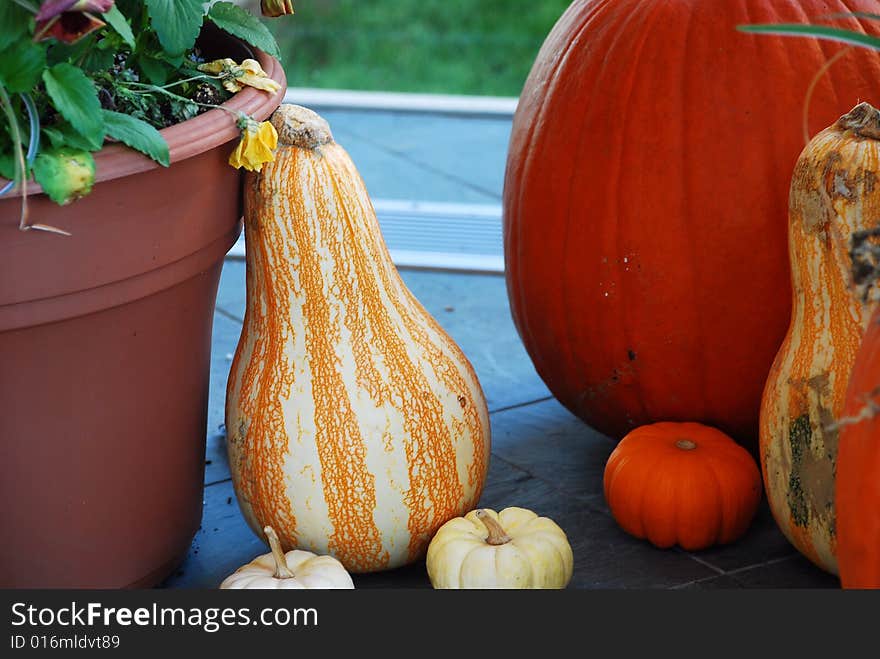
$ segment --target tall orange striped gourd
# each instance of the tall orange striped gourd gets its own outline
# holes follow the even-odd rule
[[[490,447],[490,430],[486,402],[476,375],[461,350],[409,292],[392,264],[363,181],[345,150],[333,140],[328,124],[311,110],[285,104],[271,118],[280,136],[275,160],[247,181],[245,195],[247,306],[243,329],[228,380],[226,415],[228,456],[239,505],[251,528],[262,537],[263,526],[274,526],[285,548],[297,547],[337,557],[350,571],[365,572],[397,567],[422,557],[434,532],[445,522],[476,507],[486,476]]]
[[[872,288],[864,292],[854,285],[850,250],[852,233],[876,226],[880,220],[880,112],[864,102],[812,139],[796,163],[790,190],[789,243],[793,297],[792,319],[765,385],[760,416],[760,452],[765,488],[773,515],[787,538],[808,558],[829,572],[837,573],[834,494],[838,433],[836,423],[842,414],[848,381],[857,350],[877,299]]]

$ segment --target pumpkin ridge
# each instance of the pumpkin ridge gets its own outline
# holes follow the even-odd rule
[[[622,275],[621,261],[626,264],[641,258],[639,254],[633,254],[622,259],[609,260],[616,264],[617,275],[612,279],[613,284],[620,287],[618,296],[621,301],[614,305],[616,314],[619,319],[615,326],[619,330],[620,342],[612,349],[615,354],[628,355],[629,363],[624,362],[625,368],[615,367],[612,373],[612,377],[620,371],[625,373],[631,370],[635,361],[632,346],[642,346],[641,336],[633,336],[633,325],[628,319],[632,312],[632,308],[628,303],[629,297],[626,284],[631,279]],[[654,33],[653,27],[658,20],[658,15],[666,10],[659,1],[646,17],[641,27],[643,35],[632,58],[631,69],[623,104],[625,108],[621,121],[626,124],[630,102],[638,75],[637,70],[649,37]],[[629,411],[626,415],[627,426],[631,428],[635,425],[634,418],[643,418],[651,413],[648,408],[643,389],[638,379],[632,378],[633,382],[626,388],[631,391],[628,406]],[[613,161],[618,167],[611,187],[617,191],[615,206],[611,212],[612,217],[620,218],[620,210],[626,206],[622,201],[626,194],[623,186],[619,185],[623,171],[622,163],[633,161],[623,155],[627,148],[638,146],[634,143],[625,140],[620,142],[620,149]],[[623,232],[620,220],[616,219],[608,224],[615,237],[616,254],[630,254],[630,251],[621,249]],[[614,381],[620,396],[627,396],[620,391],[623,378]],[[688,31],[692,22],[693,12],[688,10]],[[640,14],[640,7],[630,8],[632,14]],[[628,26],[625,22],[621,27],[621,32],[628,32]],[[586,132],[587,125],[583,125],[582,132]],[[612,49],[617,45],[616,41],[611,44]],[[625,273],[629,268],[622,268]],[[632,408],[633,403],[638,409]],[[632,172],[626,172],[630,177]]]
[[[569,288],[573,283],[570,278],[563,278],[558,288],[558,306],[561,310],[563,341],[559,343],[559,353],[556,358],[569,363],[576,363],[577,359],[570,347],[580,339],[573,327],[574,319],[571,314],[565,312],[568,300],[574,299]],[[561,238],[563,267],[571,261],[570,252],[575,251],[574,261],[582,259],[583,255],[578,253],[574,241],[570,240],[571,228],[578,218],[572,218],[573,211],[582,212],[582,208],[568,205],[561,221],[563,228]],[[613,51],[620,41],[636,33],[629,30],[630,23],[642,18],[641,26],[650,24],[653,17],[655,20],[660,8],[660,2],[647,15],[631,8],[609,50]],[[620,189],[617,183],[624,174],[623,155],[626,146],[626,142],[621,142],[617,153],[608,159],[615,172],[611,177],[614,182],[611,189]],[[609,388],[619,382],[616,367],[609,365],[609,386],[588,389],[582,392],[579,398],[587,397],[594,398],[603,396]],[[582,145],[590,132],[587,124],[582,124],[579,128],[574,142],[577,146],[575,153],[583,153]],[[636,77],[636,67],[633,65],[625,82],[619,84],[626,90],[625,96],[631,96]],[[643,29],[641,39],[635,47],[634,62],[638,62],[650,34],[650,30]],[[571,198],[579,182],[573,174],[568,179],[567,197]],[[608,234],[619,235],[617,222],[609,222]],[[623,304],[612,303],[615,314],[621,317],[624,313]],[[620,123],[627,124],[626,107]],[[622,355],[625,343],[614,353]],[[601,314],[595,319],[600,322],[605,314]],[[611,241],[615,238],[602,236],[606,240]],[[621,205],[618,199],[616,205],[618,209]],[[580,406],[582,401],[578,400],[576,404]],[[612,216],[617,217],[618,213],[614,212]]]
[[[704,452],[701,462],[706,482],[711,483],[714,504],[712,508],[718,511],[717,517],[713,516],[714,529],[705,545],[724,544],[730,541],[729,536],[734,535],[727,533],[728,526],[735,525],[735,520],[731,519],[729,507],[729,501],[725,495],[725,491],[735,491],[733,487],[723,487],[721,482],[734,480],[722,469],[718,469],[715,456],[710,449]]]
[[[707,351],[707,343],[708,335],[701,310],[705,308],[700,295],[704,288],[697,271],[704,269],[701,258],[704,254],[702,241],[689,241],[689,258],[684,259],[688,266],[692,290],[697,294],[688,297],[689,304],[687,320],[683,320],[695,328],[694,336],[698,338],[690,343],[696,363],[708,364],[712,361]],[[685,125],[679,123],[679,138],[681,145],[679,153],[681,159],[679,171],[683,173],[680,179],[682,189],[680,199],[681,211],[679,220],[684,227],[683,235],[690,236],[699,235],[698,227],[694,227],[689,209],[692,192],[691,163],[698,160],[690,157],[690,142],[687,138]],[[690,96],[688,92],[692,78],[686,71],[687,55],[694,23],[695,8],[687,12],[687,22],[684,29],[685,37],[682,42],[681,55],[677,69],[680,80],[681,90],[679,95],[681,117],[685,114],[686,108],[690,106]],[[699,383],[695,390],[699,392],[700,403],[694,400],[694,410],[689,412],[693,418],[713,418],[714,407],[708,399],[707,370],[703,368],[688,369],[697,375]]]
[[[569,14],[573,14],[572,22],[581,17],[581,23],[571,30],[574,36],[553,64],[549,75],[545,77],[551,85],[555,85],[557,80],[556,72],[566,64],[570,51],[574,50],[574,45],[580,41],[594,14],[601,10],[603,4],[595,3],[593,12],[589,11],[582,17],[578,16],[573,2],[566,10],[560,20],[560,26],[567,20]],[[551,112],[546,103],[546,97],[540,98],[537,103],[533,98],[522,97],[516,112],[522,111],[529,118],[526,133],[522,138],[524,143],[531,143],[533,134],[537,126],[543,125],[544,115]],[[527,174],[532,166],[530,152],[518,167],[511,167],[515,163],[507,162],[504,187],[509,189],[512,185],[507,179],[521,181],[529,178]],[[509,219],[510,205],[504,204],[503,221],[506,229],[503,233],[505,255],[510,243],[514,243],[520,248],[525,242],[520,235],[511,236],[508,230],[510,224]],[[524,339],[533,340],[527,317],[523,315],[516,324],[518,331]],[[516,316],[516,310],[521,308],[521,300],[517,300],[519,296],[508,280],[508,290],[511,297],[511,313]],[[522,197],[525,192],[525,186],[521,185],[516,207],[522,208]],[[538,57],[529,76],[537,75]],[[553,39],[558,30],[555,26],[548,38],[548,42]],[[522,263],[522,259],[513,260],[507,257],[506,262]],[[519,137],[512,132],[511,143]],[[520,228],[524,230],[524,225],[520,224]],[[536,362],[536,370],[540,370]]]
[[[846,589],[880,589],[880,517],[876,514],[880,503],[880,480],[875,477],[880,471],[880,443],[878,439],[878,414],[876,408],[869,408],[867,417],[841,426],[837,469],[836,490],[838,554],[841,586]],[[876,405],[878,400],[877,367],[880,362],[878,312],[875,310],[857,357],[848,386],[844,416],[853,419],[860,418],[869,402]]]

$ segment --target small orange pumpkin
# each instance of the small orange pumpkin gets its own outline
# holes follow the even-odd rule
[[[734,541],[743,535],[752,521],[761,497],[761,475],[754,460],[748,452],[719,430],[697,423],[660,422],[636,428],[624,437],[609,457],[604,473],[604,494],[616,522],[629,534],[649,541],[657,547],[666,548],[677,544],[687,550],[697,550]]]

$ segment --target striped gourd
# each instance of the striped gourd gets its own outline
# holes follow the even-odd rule
[[[876,298],[873,289],[863,290],[853,282],[851,247],[852,233],[876,226],[880,217],[880,113],[865,102],[813,138],[801,154],[794,171],[790,193],[789,240],[793,297],[791,325],[774,361],[763,394],[760,427],[760,451],[765,488],[774,517],[789,540],[808,558],[829,572],[837,573],[834,494],[838,433],[836,422],[841,416],[851,369]]]
[[[422,557],[434,532],[445,522],[474,508],[480,496],[489,461],[490,433],[486,403],[476,375],[460,349],[406,288],[392,263],[361,177],[344,149],[333,141],[328,124],[311,110],[284,104],[271,119],[280,134],[276,160],[248,179],[245,194],[247,301],[245,321],[228,382],[226,416],[230,465],[239,505],[251,528],[261,537],[264,526],[274,526],[284,546],[334,555],[352,572],[365,572],[397,567]]]

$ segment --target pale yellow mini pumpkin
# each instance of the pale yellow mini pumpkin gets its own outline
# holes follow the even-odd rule
[[[523,508],[509,507],[499,513],[486,509],[471,511],[465,516],[452,519],[443,525],[434,536],[429,546],[427,556],[427,570],[434,589],[563,589],[570,581],[573,571],[573,554],[565,533],[555,522]]]
[[[264,531],[271,547],[271,553],[259,556],[249,563],[241,567],[221,583],[220,589],[353,589],[354,585],[350,575],[338,560],[330,556],[320,556],[308,551],[294,550],[284,553],[277,535],[273,528],[266,526]]]

